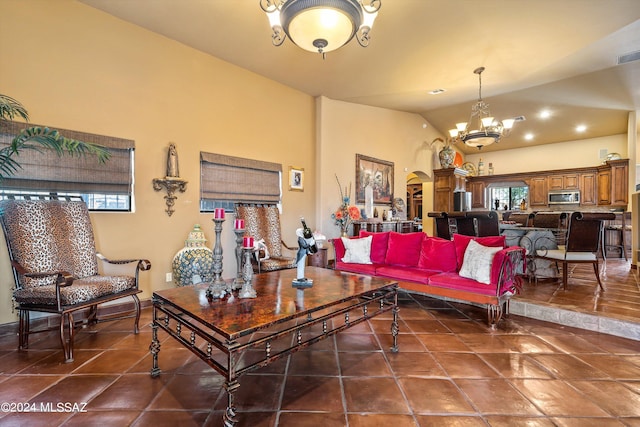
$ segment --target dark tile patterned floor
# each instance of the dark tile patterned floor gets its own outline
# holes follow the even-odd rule
[[[494,331],[486,326],[484,309],[406,294],[401,297],[399,353],[391,353],[390,315],[363,323],[267,367],[241,377],[237,400],[240,426],[347,426],[351,427],[382,426],[640,426],[640,342],[512,315]],[[12,333],[0,337],[0,403],[29,403],[29,407],[57,409],[62,402],[62,411],[41,413],[0,413],[0,426],[220,426],[226,399],[221,376],[161,331],[160,378],[150,378],[151,311],[145,308],[138,336],[130,332],[132,320],[105,323],[78,332],[74,363],[64,364],[56,335],[34,336],[29,351],[16,351],[17,339]],[[636,285],[637,281],[627,262],[607,264],[606,286]],[[86,404],[83,412],[66,412],[65,404]],[[545,288],[557,285],[539,283],[534,293],[545,294]],[[584,280],[579,270],[572,277],[580,282]]]

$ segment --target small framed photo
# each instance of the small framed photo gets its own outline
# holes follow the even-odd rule
[[[289,191],[304,191],[304,168],[294,167],[290,166],[289,169]]]

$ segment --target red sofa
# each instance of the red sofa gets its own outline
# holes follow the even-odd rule
[[[398,281],[401,288],[407,291],[443,297],[487,306],[488,324],[494,328],[503,315],[508,313],[509,298],[520,291],[522,281],[518,273],[525,270],[525,250],[519,246],[505,247],[505,236],[475,237],[455,234],[451,240],[428,236],[422,232],[401,234],[396,232],[373,233],[361,230],[359,238],[349,238],[347,249],[341,237],[332,240],[335,250],[335,269],[343,271],[390,278]],[[364,252],[370,240],[369,259]],[[473,265],[477,262],[484,263],[484,267],[479,266],[475,271]],[[471,240],[476,240],[470,249]],[[465,266],[465,255],[469,256]],[[351,256],[357,252],[357,256]]]

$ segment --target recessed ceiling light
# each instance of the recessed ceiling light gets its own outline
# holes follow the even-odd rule
[[[531,133],[527,133],[524,135],[524,139],[528,141],[530,141],[534,139],[534,135]]]
[[[582,124],[577,126],[576,125],[575,131],[581,133],[585,131],[586,131],[587,127],[586,125]]]
[[[550,117],[551,117],[551,111],[547,109],[545,109],[540,111],[539,116],[542,119],[546,119]]]
[[[446,91],[445,89],[436,89],[429,91],[428,94],[433,95],[434,95],[440,94]]]

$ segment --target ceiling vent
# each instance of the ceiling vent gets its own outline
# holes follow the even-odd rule
[[[527,119],[523,116],[518,116],[513,118],[515,122],[521,122],[526,120]]]
[[[640,60],[640,51],[636,51],[627,54],[618,56],[618,59],[617,64],[619,65],[635,61]]]

